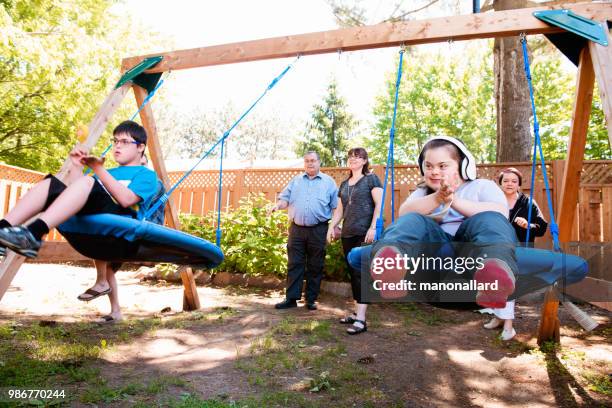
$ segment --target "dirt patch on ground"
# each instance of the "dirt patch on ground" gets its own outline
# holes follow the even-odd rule
[[[106,298],[83,304],[75,297],[89,286],[95,275],[93,268],[52,265],[25,264],[0,304],[0,322],[6,330],[2,341],[15,343],[21,329],[40,325],[40,320],[51,321],[64,332],[64,342],[74,344],[79,336],[93,344],[103,344],[100,353],[81,364],[99,371],[97,376],[104,378],[107,394],[96,393],[94,379],[86,380],[73,388],[77,394],[68,405],[130,406],[134,405],[209,406],[202,401],[215,400],[222,406],[232,406],[230,401],[253,406],[303,406],[518,407],[562,407],[611,405],[609,375],[612,371],[612,332],[609,315],[595,308],[586,308],[602,325],[593,333],[584,333],[562,309],[561,347],[536,348],[535,336],[539,315],[539,305],[519,303],[517,307],[517,339],[504,344],[496,338],[498,333],[481,328],[486,317],[474,312],[438,309],[428,305],[373,305],[368,316],[369,332],[356,336],[347,336],[337,321],[352,305],[348,300],[330,296],[321,297],[318,311],[308,311],[303,307],[282,311],[275,310],[272,305],[283,298],[282,292],[231,287],[198,287],[203,310],[182,314],[182,290],[181,286],[141,284],[133,272],[119,272],[120,296],[127,321],[111,326],[82,325],[109,311]],[[9,356],[0,356],[0,362],[9,360]],[[167,306],[171,312],[160,313]]]

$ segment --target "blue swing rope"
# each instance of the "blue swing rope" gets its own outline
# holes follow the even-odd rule
[[[376,229],[375,240],[379,239],[382,233],[384,224],[383,217],[387,188],[387,184],[389,176],[389,171],[391,171],[391,222],[394,222],[394,179],[394,147],[395,125],[397,113],[398,99],[402,73],[403,56],[405,51],[403,47],[399,52],[399,62],[397,74],[393,115],[389,138],[389,144],[387,162],[385,173],[385,178],[383,188],[383,194],[379,217],[376,222]]]
[[[220,159],[219,181],[218,186],[217,224],[216,235],[216,245],[220,246],[222,236],[222,232],[220,227],[221,223],[221,215],[222,193],[222,185],[223,163],[224,148],[225,142],[224,138],[221,144]]]
[[[529,88],[532,110],[534,119],[533,123],[534,137],[535,135],[533,155],[530,193],[528,209],[528,225],[525,244],[526,248],[529,244],[530,230],[534,188],[536,167],[536,159],[538,151],[541,159],[541,165],[551,219],[550,229],[553,240],[554,250],[558,252],[561,251],[558,235],[559,235],[559,229],[555,219],[545,161],[539,133],[539,124],[537,119],[535,102],[527,46],[526,36],[521,33],[521,42],[524,60],[524,67]]]
[[[278,82],[292,67],[299,59],[300,55],[291,63],[275,78],[272,81],[265,90],[252,104],[238,119],[229,129],[225,131],[220,139],[207,151],[203,154],[194,166],[190,169],[165,193],[157,201],[149,210],[145,215],[145,219],[147,219],[158,210],[160,206],[165,205],[173,191],[189,176],[202,161],[212,153],[219,144],[223,144],[232,131],[257,104]],[[221,208],[220,204],[222,192],[222,165],[220,166],[219,189],[219,196],[218,221],[216,237],[217,246],[219,246],[221,238],[220,223],[220,214]]]
[[[160,80],[151,92],[149,92],[136,112],[131,116],[129,120],[133,121],[136,117],[149,102],[155,94],[159,88],[163,85],[164,81],[170,76],[171,72],[172,71],[168,71],[164,78]],[[112,141],[99,156],[102,158],[104,158],[113,145]],[[91,169],[87,169],[87,171],[83,174],[88,175],[91,171]]]

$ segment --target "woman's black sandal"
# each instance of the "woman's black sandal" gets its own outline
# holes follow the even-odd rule
[[[356,320],[356,313],[353,313],[350,315],[340,319],[339,322],[342,324],[353,324]]]
[[[363,320],[356,319],[355,318],[354,323],[359,323],[363,324],[363,327],[352,326],[347,329],[347,333],[350,335],[354,335],[362,333],[367,331],[367,325],[365,321]]]

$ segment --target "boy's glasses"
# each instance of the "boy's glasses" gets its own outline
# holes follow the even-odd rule
[[[138,145],[141,143],[134,141],[133,141],[126,139],[113,139],[112,142],[115,146],[119,145],[124,147],[130,145],[130,144],[134,144]]]

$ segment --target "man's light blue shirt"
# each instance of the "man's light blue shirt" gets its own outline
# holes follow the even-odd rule
[[[331,219],[333,210],[337,207],[338,201],[338,190],[334,179],[327,175],[320,172],[311,179],[305,172],[291,179],[287,186],[281,193],[278,198],[289,203],[288,213],[291,220],[296,224],[302,226],[312,226]]]

